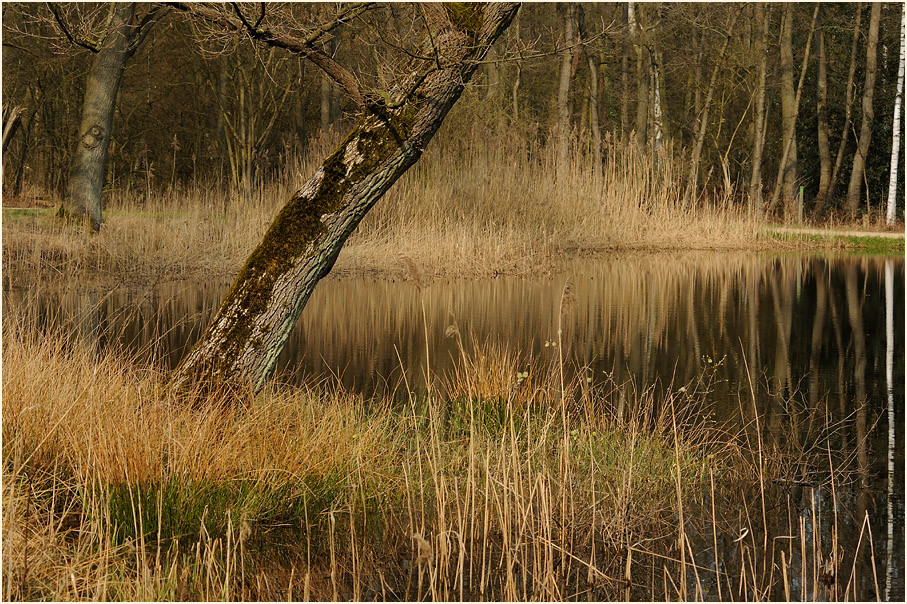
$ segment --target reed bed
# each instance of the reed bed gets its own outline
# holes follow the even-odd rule
[[[526,144],[525,138],[504,130],[489,133],[480,125],[466,126],[454,124],[440,134],[421,161],[403,177],[365,219],[338,259],[335,272],[399,272],[399,253],[417,259],[427,276],[525,274],[547,269],[554,260],[573,255],[619,249],[755,249],[770,245],[758,237],[760,222],[741,213],[733,202],[734,191],[709,191],[695,201],[683,202],[680,169],[683,159],[666,150],[651,158],[639,154],[634,147],[607,140],[605,168],[598,174],[577,153],[569,169],[558,177],[549,148]],[[315,140],[303,155],[287,154],[279,176],[259,186],[247,199],[235,196],[223,184],[195,182],[150,192],[111,190],[105,197],[105,223],[98,236],[86,237],[84,231],[56,223],[52,210],[7,210],[3,222],[4,265],[17,283],[70,278],[147,283],[185,278],[228,279],[235,274],[291,192],[300,186],[337,142],[336,137]],[[43,197],[40,191],[27,191],[24,197]]]
[[[167,390],[160,372],[116,353],[100,352],[53,333],[41,335],[23,318],[6,314],[3,335],[3,595],[5,599],[216,600],[337,599],[482,600],[761,599],[857,596],[847,573],[866,572],[856,555],[822,539],[828,530],[804,525],[797,513],[766,518],[765,510],[791,503],[788,485],[800,467],[826,467],[822,487],[847,484],[851,474],[821,446],[823,436],[766,439],[756,414],[741,428],[713,424],[708,415],[708,378],[675,388],[659,401],[647,390],[616,383],[593,387],[585,380],[563,381],[565,359],[531,360],[499,346],[462,340],[455,326],[447,334],[457,340],[460,356],[455,369],[428,380],[429,390],[415,394],[405,373],[395,393],[367,401],[327,384],[292,389],[275,383],[259,397],[241,393],[188,403],[185,397]],[[624,413],[616,414],[617,390],[635,392]],[[571,303],[565,288],[560,313]]]

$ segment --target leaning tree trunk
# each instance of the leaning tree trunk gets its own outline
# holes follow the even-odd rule
[[[73,158],[67,194],[59,210],[59,215],[70,219],[90,221],[93,230],[98,231],[103,220],[101,202],[103,185],[106,172],[106,161],[113,121],[114,107],[124,67],[130,53],[132,21],[135,10],[135,3],[120,3],[111,5],[111,30],[95,55],[88,76],[83,104],[78,143]]]
[[[866,159],[870,143],[874,113],[873,104],[877,62],[877,49],[881,4],[877,2],[872,4],[866,54],[866,71],[862,104],[862,121],[857,150],[854,155],[851,174],[846,199],[846,208],[853,219],[856,216],[859,204]]]
[[[20,107],[14,105],[10,110],[7,118],[3,125],[2,134],[2,152],[5,153],[7,148],[19,126],[21,119],[21,115],[24,110]]]
[[[248,385],[258,392],[272,373],[278,357],[316,284],[330,271],[343,244],[369,210],[406,170],[416,163],[490,47],[510,23],[520,6],[515,3],[502,4],[423,5],[433,34],[431,38],[439,61],[415,69],[409,94],[401,93],[389,99],[367,98],[351,133],[280,211],[256,249],[252,252],[203,336],[171,375],[171,385],[181,388]]]

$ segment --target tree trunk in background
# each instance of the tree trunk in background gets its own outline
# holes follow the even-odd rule
[[[640,150],[644,151],[647,144],[649,73],[646,48],[641,44],[640,28],[638,24],[639,8],[635,2],[629,2],[628,7],[629,26],[636,53],[637,102],[636,122],[635,123],[637,143]]]
[[[402,174],[416,163],[492,44],[509,25],[520,5],[514,3],[453,5],[425,4],[424,9],[436,48],[444,61],[441,66],[416,63],[412,72],[412,94],[394,94],[390,102],[366,100],[349,135],[277,215],[258,247],[252,252],[201,339],[171,374],[172,387],[210,389],[222,386],[251,386],[255,392],[262,388],[276,366],[277,359],[314,287],[331,269],[343,244],[365,215]]]
[[[827,102],[827,59],[825,46],[824,25],[820,10],[820,15],[817,27],[817,56],[818,68],[817,91],[817,124],[818,152],[820,164],[819,186],[814,205],[823,206],[829,190],[832,167],[829,139],[829,132]]]
[[[620,110],[621,132],[621,140],[626,143],[629,124],[629,95],[628,80],[629,58],[629,38],[630,34],[629,25],[629,8],[630,2],[623,3],[622,10],[624,29],[624,35],[622,41],[621,72],[621,103]]]
[[[570,91],[572,77],[573,51],[575,40],[576,4],[572,3],[557,6],[563,14],[564,47],[561,52],[561,56],[557,102],[557,174],[559,182],[564,180],[569,164],[570,138],[570,121],[572,110]]]
[[[890,225],[896,220],[896,204],[901,131],[901,117],[905,71],[905,23],[907,23],[907,16],[903,5],[900,35],[900,47],[897,86],[893,121],[891,161],[890,165],[888,198],[886,214],[886,223]]]
[[[589,110],[590,130],[592,137],[592,152],[593,172],[596,177],[600,176],[602,165],[602,140],[599,111],[600,101],[599,68],[592,49],[585,45],[584,50],[587,61],[587,65],[589,72],[589,93],[590,97]],[[577,21],[581,24],[585,21],[582,17],[582,7],[578,5],[577,10],[580,17]],[[580,40],[585,41],[587,36],[584,27],[580,28]]]
[[[710,105],[714,94],[718,73],[722,65],[731,39],[734,34],[734,29],[739,13],[739,9],[733,17],[719,55],[713,68],[699,121],[697,134],[691,158],[691,166],[688,178],[687,198],[691,203],[695,198],[698,185],[698,172],[702,149],[704,145],[708,124]]]
[[[862,121],[858,146],[854,155],[853,164],[846,200],[846,207],[852,218],[856,217],[860,202],[860,197],[865,165],[865,159],[868,153],[872,130],[872,121],[874,116],[873,103],[876,75],[877,49],[881,8],[881,3],[872,3],[868,40],[867,38],[865,77],[862,104]]]
[[[520,114],[519,110],[518,93],[521,83],[521,62],[517,61],[514,64],[516,70],[512,87],[512,105],[513,121],[518,123]],[[513,19],[513,22],[510,33],[512,39],[518,48],[520,48],[520,33],[519,14]]]
[[[761,32],[758,38],[756,51],[759,57],[759,80],[757,92],[752,150],[752,160],[749,190],[749,198],[750,210],[761,217],[763,209],[762,186],[762,158],[766,128],[765,113],[767,66],[768,12],[765,4],[760,2],[755,5],[755,21],[761,25]]]
[[[845,118],[840,142],[830,180],[828,198],[833,197],[838,178],[839,171],[843,161],[844,153],[851,129],[852,113],[854,94],[854,85],[856,66],[856,58],[858,46],[862,9],[862,4],[858,3],[851,49],[846,92]],[[817,205],[814,209],[814,215],[818,216],[823,209],[823,205]]]
[[[796,126],[797,112],[795,108],[795,97],[792,41],[793,19],[793,3],[785,4],[784,22],[782,29],[780,53],[781,79],[780,89],[782,110],[782,148],[790,148],[786,161],[782,160],[779,175],[782,184],[781,197],[787,215],[790,202],[796,197],[798,184],[798,169],[796,139]],[[777,197],[773,195],[772,206],[777,203]],[[769,211],[775,210],[773,206]]]
[[[320,92],[320,116],[321,130],[323,134],[328,133],[334,120],[334,116],[333,85],[330,79],[326,74],[322,74]],[[335,41],[331,40],[328,44],[328,53],[333,56],[336,45]]]
[[[16,106],[10,109],[3,124],[2,141],[2,152],[5,153],[8,146],[19,126],[21,119],[21,114],[24,110],[23,108]]]
[[[767,212],[772,213],[777,205],[781,194],[782,186],[790,186],[792,181],[795,192],[785,197],[785,219],[790,219],[793,209],[792,202],[796,197],[797,178],[790,181],[785,177],[790,165],[789,159],[793,157],[796,161],[796,137],[795,126],[810,55],[811,45],[819,10],[819,4],[817,3],[813,14],[808,37],[806,42],[799,79],[790,110],[790,124],[792,128],[791,136],[784,139],[782,156],[779,165],[779,171],[773,191],[772,198]],[[792,18],[787,24],[792,26]],[[782,91],[782,101],[786,96]]]
[[[664,107],[662,102],[664,81],[663,81],[661,65],[661,53],[657,50],[653,50],[652,73],[653,101],[653,125],[655,130],[654,141],[654,149],[656,152],[662,147],[665,136],[665,129],[666,121],[664,117]]]
[[[102,192],[106,171],[106,162],[112,126],[115,103],[124,67],[130,53],[130,41],[131,23],[135,10],[134,2],[110,5],[110,30],[101,47],[95,54],[88,74],[83,104],[78,143],[73,157],[71,172],[66,194],[58,212],[58,216],[79,221],[89,221],[93,230],[98,231],[102,222]]]

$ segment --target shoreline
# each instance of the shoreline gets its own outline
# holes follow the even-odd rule
[[[427,282],[439,279],[478,279],[511,276],[529,277],[553,273],[566,263],[626,254],[729,253],[762,253],[785,252],[904,255],[904,232],[787,227],[755,222],[729,214],[711,222],[661,225],[654,218],[648,228],[625,234],[616,229],[598,234],[594,230],[539,233],[539,223],[497,225],[470,221],[421,224],[417,221],[385,228],[370,224],[353,235],[342,251],[330,276],[337,278],[406,278],[409,272],[402,257],[413,260]],[[198,209],[171,215],[122,209],[108,212],[108,221],[99,235],[86,235],[84,231],[57,223],[51,209],[3,208],[3,255],[4,287],[30,287],[77,281],[80,287],[109,287],[115,284],[131,287],[150,287],[166,281],[232,281],[268,224],[265,207],[232,216]]]

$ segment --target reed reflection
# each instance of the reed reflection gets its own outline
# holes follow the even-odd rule
[[[316,289],[280,360],[278,380],[291,382],[324,380],[369,395],[403,390],[404,371],[410,387],[424,390],[426,373],[437,375],[456,370],[458,346],[491,345],[508,350],[526,362],[555,362],[561,291],[569,278],[577,299],[563,315],[562,352],[572,372],[601,387],[602,411],[624,416],[640,391],[649,391],[657,402],[682,389],[707,389],[716,420],[736,422],[750,442],[814,452],[821,446],[829,464],[817,468],[792,457],[785,484],[773,485],[769,504],[775,507],[764,534],[803,534],[806,543],[762,544],[763,535],[751,535],[751,546],[737,540],[732,514],[762,514],[750,501],[720,502],[729,514],[719,536],[690,526],[691,540],[699,533],[704,547],[720,549],[726,570],[740,572],[746,555],[785,556],[798,597],[875,598],[877,583],[867,530],[875,537],[876,560],[884,570],[878,596],[896,600],[903,596],[903,546],[904,259],[829,258],[690,253],[673,256],[636,254],[567,265],[561,273],[543,278],[504,277],[479,281],[441,281],[420,288],[411,280],[329,278]],[[142,291],[117,291],[105,296],[73,291],[4,293],[5,308],[37,308],[39,324],[61,323],[98,347],[117,346],[168,368],[195,342],[227,285],[177,283]],[[855,470],[853,484],[828,485],[828,466]],[[459,338],[446,337],[452,324]]]

